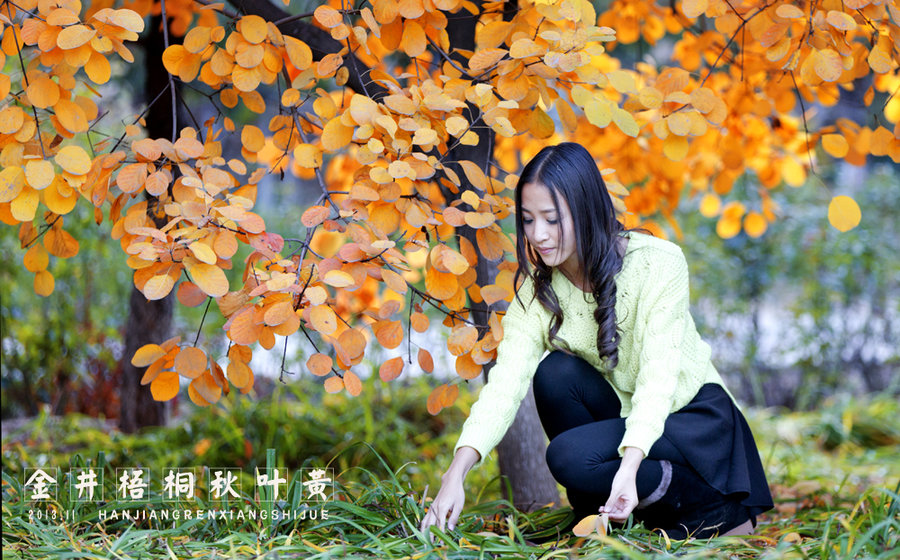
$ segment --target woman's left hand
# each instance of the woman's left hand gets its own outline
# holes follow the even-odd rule
[[[615,476],[612,484],[610,496],[605,505],[600,507],[600,513],[607,513],[612,521],[624,523],[627,519],[637,504],[638,500],[635,478],[635,473],[620,468],[617,472]]]
[[[638,498],[636,486],[636,476],[638,468],[644,456],[642,450],[632,447],[626,447],[620,466],[615,475],[612,484],[609,498],[604,506],[599,507],[599,513],[607,513],[610,519],[615,522],[624,523],[638,503]]]

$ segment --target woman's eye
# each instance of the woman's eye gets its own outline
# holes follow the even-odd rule
[[[547,223],[552,225],[556,225],[558,222],[558,220],[547,220]]]
[[[533,220],[529,219],[524,219],[523,217],[523,224],[527,224],[525,225],[532,223]]]

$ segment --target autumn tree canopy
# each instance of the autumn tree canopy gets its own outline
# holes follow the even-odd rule
[[[201,0],[150,1],[3,0],[0,90],[0,221],[19,230],[25,268],[34,273],[34,290],[45,297],[55,290],[49,261],[77,255],[80,242],[65,229],[65,217],[79,205],[92,206],[98,223],[119,243],[136,285],[150,301],[175,293],[183,306],[209,305],[226,319],[226,357],[177,338],[143,347],[132,357],[157,400],[177,395],[181,376],[190,380],[188,395],[199,406],[214,403],[233,388],[245,393],[253,387],[252,345],[272,349],[280,337],[305,336],[318,347],[305,364],[331,390],[360,394],[360,379],[350,368],[362,362],[370,339],[398,354],[379,366],[383,381],[395,380],[413,358],[410,338],[430,328],[426,305],[443,311],[459,380],[477,377],[504,335],[495,306],[513,298],[514,240],[499,224],[513,211],[512,192],[520,164],[547,143],[564,139],[582,142],[598,159],[627,223],[661,231],[656,222],[669,219],[684,195],[701,197],[700,212],[716,221],[719,236],[761,235],[780,214],[768,193],[782,185],[801,186],[824,156],[863,166],[871,156],[900,161],[900,2],[893,0],[742,1],[700,0],[666,3],[638,0],[603,1],[600,13],[588,0],[477,2],[465,0],[330,0],[309,13],[263,0],[223,3]],[[168,43],[162,61],[170,74],[166,95],[174,97],[176,81],[204,93],[216,116],[203,123],[178,120],[171,138],[145,138],[141,113],[119,130],[105,120],[97,86],[110,81],[112,65],[135,61],[131,49],[153,14],[161,16]],[[296,228],[275,233],[253,209],[261,179],[276,171],[318,181],[319,202],[297,212]],[[816,113],[859,89],[868,120],[821,122]],[[827,214],[833,227],[847,231],[860,221],[858,206],[838,185]],[[437,386],[427,402],[433,414],[455,401],[458,383]],[[490,283],[479,283],[475,266],[486,259],[499,270]],[[648,55],[626,64],[617,55],[640,41]],[[237,124],[232,120],[239,105],[258,115],[253,123]],[[224,153],[222,139],[239,135],[241,153]],[[433,370],[432,356],[422,347],[415,356],[424,371]],[[753,190],[731,192],[738,177],[752,177]],[[240,282],[229,282],[225,270],[241,268]],[[463,157],[480,149],[488,166]],[[243,245],[251,249],[242,263],[232,260]],[[467,22],[475,37],[462,37],[460,22]],[[475,306],[485,311],[483,321],[472,318]]]

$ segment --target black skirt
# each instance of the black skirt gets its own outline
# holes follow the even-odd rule
[[[755,526],[755,516],[774,507],[754,437],[743,415],[722,387],[716,384],[705,384],[691,402],[668,416],[665,426],[665,433],[678,435],[669,439],[687,461],[709,485],[730,499],[738,501],[746,508]]]

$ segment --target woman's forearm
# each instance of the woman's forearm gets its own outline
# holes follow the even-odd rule
[[[449,467],[442,477],[442,479],[455,479],[464,480],[469,471],[480,459],[480,455],[478,451],[471,447],[467,446],[462,446],[457,451]]]
[[[620,469],[636,475],[639,466],[644,457],[643,453],[639,448],[633,447],[625,447],[623,456],[621,462]]]

